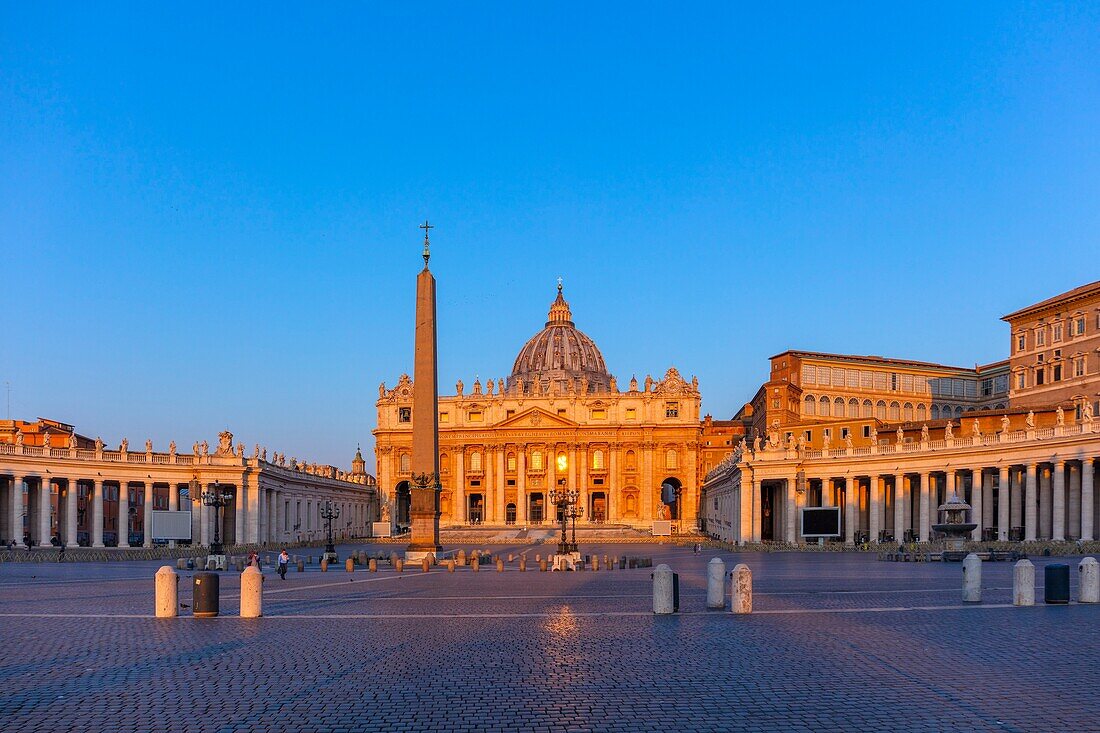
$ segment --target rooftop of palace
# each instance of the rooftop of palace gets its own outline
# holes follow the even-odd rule
[[[1096,281],[1089,284],[1083,285],[1006,315],[1000,319],[1006,322],[1037,314],[1043,311],[1058,307],[1064,307],[1078,300],[1100,295],[1100,281]]]
[[[833,360],[854,363],[888,365],[959,372],[967,372],[980,373],[994,369],[1008,366],[1009,360],[1001,360],[983,365],[976,364],[972,367],[961,367],[932,362],[892,358],[875,355],[866,355],[844,354],[798,350],[787,350],[774,355],[769,359],[774,359],[784,356],[791,356],[803,358]]]

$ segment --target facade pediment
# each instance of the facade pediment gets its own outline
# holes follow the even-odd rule
[[[573,421],[551,413],[537,407],[533,407],[523,412],[513,416],[498,424],[497,427],[537,427],[553,428],[562,427],[576,427],[580,425]]]

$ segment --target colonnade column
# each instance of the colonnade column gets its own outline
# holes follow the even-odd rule
[[[785,521],[785,541],[793,544],[798,542],[797,527],[797,510],[796,487],[797,477],[792,475],[787,477],[785,481],[786,488],[785,495],[786,512]],[[702,515],[703,511],[706,507],[699,507],[699,514]]]
[[[905,509],[908,504],[908,497],[905,490],[905,478],[903,474],[895,474],[893,478],[894,482],[894,541],[899,543],[904,541],[906,527],[905,516]]]
[[[505,452],[504,446],[497,445],[494,459],[496,462],[496,470],[494,474],[495,488],[496,493],[495,497],[497,508],[497,521],[502,525],[506,522],[506,500],[505,495],[506,491]]]
[[[856,509],[856,497],[858,490],[851,479],[847,476],[841,479],[845,500],[845,544],[850,546],[854,544],[855,539]]]
[[[1027,472],[1024,478],[1024,500],[1023,504],[1024,512],[1024,541],[1035,541],[1037,536],[1037,518],[1036,493],[1039,474],[1039,466],[1036,462],[1027,467]]]
[[[1053,517],[1052,506],[1052,470],[1045,464],[1040,464],[1038,475],[1038,501],[1037,505],[1038,517],[1038,539],[1051,539],[1053,535],[1052,521]]]
[[[129,504],[129,482],[125,480],[120,480],[117,507],[117,542],[116,546],[120,548],[128,546],[129,538],[129,516],[128,512]]]
[[[1081,535],[1081,475],[1079,465],[1075,462],[1066,463],[1066,470],[1068,471],[1066,515],[1067,515],[1065,531],[1067,538],[1079,539]]]
[[[1094,539],[1093,507],[1094,499],[1094,469],[1093,460],[1089,458],[1082,461],[1081,482],[1081,539],[1089,541]]]
[[[739,520],[737,530],[738,543],[742,545],[752,541],[753,512],[752,491],[752,483],[747,476],[743,475],[738,490],[738,496],[739,510],[736,516]]]
[[[246,509],[244,499],[248,473],[244,472],[241,477],[241,480],[234,492],[234,545],[242,545],[247,543],[246,534]]]
[[[8,507],[8,527],[7,534],[10,539],[17,542],[21,541],[22,537],[23,493],[23,476],[13,475],[9,484]]]
[[[884,477],[873,475],[868,478],[869,518],[868,526],[870,542],[877,542],[884,524],[882,520],[884,497]],[[852,481],[858,487],[858,479]]]
[[[496,507],[495,480],[495,469],[494,456],[491,446],[486,444],[483,457],[483,503],[484,507],[483,516],[483,521],[488,524],[497,523],[503,524],[503,516],[497,517]]]
[[[517,474],[516,472],[517,496],[516,506],[517,512],[517,524],[521,526],[526,526],[528,519],[528,512],[526,490],[526,446],[521,445],[517,447]]]
[[[929,502],[930,493],[929,488],[929,484],[931,476],[930,472],[922,472],[920,476],[919,515],[919,542],[928,542],[930,539],[930,525]]]
[[[979,467],[971,469],[971,493],[972,521],[977,525],[971,533],[971,538],[976,541],[981,540],[984,523],[983,486],[983,469]]]
[[[1010,497],[1010,527],[1024,527],[1024,493],[1026,485],[1026,466],[1022,466],[1014,468],[1009,467]]]
[[[605,494],[605,500],[606,504],[605,513],[605,522],[611,522],[615,521],[615,513],[617,510],[617,503],[613,501],[614,490],[618,486],[619,474],[619,454],[620,450],[619,446],[614,444],[609,447],[609,470]]]
[[[66,494],[66,525],[64,541],[66,546],[70,548],[78,546],[77,529],[77,512],[79,485],[79,480],[71,477],[68,481],[68,490]]]
[[[91,537],[92,547],[96,548],[100,548],[104,547],[103,540],[103,518],[104,514],[103,495],[103,480],[98,478],[93,481],[93,490],[91,520],[92,524],[90,533]]]
[[[1065,541],[1065,510],[1066,506],[1065,485],[1065,463],[1062,459],[1053,463],[1052,498],[1051,507],[1052,515],[1051,540],[1056,541]]]
[[[457,519],[459,525],[464,525],[468,522],[468,517],[465,493],[465,478],[464,473],[465,459],[464,450],[458,450],[455,454],[456,468],[455,472],[454,499],[454,503],[451,520]]]
[[[998,540],[1003,541],[1007,541],[1008,537],[1010,498],[1009,477],[1009,466],[1001,466],[998,470],[998,484],[997,488],[998,504]]]
[[[154,481],[150,479],[145,482],[143,494],[143,526],[144,528],[143,547],[153,547],[152,520],[154,505]],[[170,483],[169,488],[169,493],[171,494],[172,485]]]
[[[983,472],[981,481],[982,501],[982,526],[983,530],[988,530],[994,527],[996,523],[996,518],[994,512],[993,483],[994,475],[991,471],[987,473]],[[981,539],[980,535],[977,539]]]
[[[43,476],[40,480],[39,490],[38,511],[38,524],[39,546],[46,547],[51,546],[51,525],[50,521],[51,495],[51,479],[47,476]]]
[[[761,503],[761,482],[754,477],[750,483],[752,520],[751,534],[752,542],[757,543],[761,541],[762,518]]]

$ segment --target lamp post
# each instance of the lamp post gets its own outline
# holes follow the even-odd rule
[[[224,550],[221,543],[220,531],[221,519],[221,509],[229,504],[233,500],[233,495],[227,489],[223,489],[219,484],[215,483],[212,487],[203,491],[201,497],[202,505],[214,508],[214,517],[213,538],[210,547],[210,554],[214,556],[224,556]]]
[[[548,501],[557,507],[561,518],[561,535],[558,550],[558,555],[567,555],[577,552],[577,547],[575,535],[575,523],[572,543],[569,542],[567,535],[567,522],[570,517],[576,518],[578,493],[576,489],[565,489],[565,479],[560,479],[557,486],[549,492]]]
[[[334,562],[338,561],[338,557],[334,545],[332,533],[332,521],[340,516],[340,508],[330,500],[326,500],[320,511],[321,517],[326,521],[327,537],[327,541],[324,556],[329,562]]]

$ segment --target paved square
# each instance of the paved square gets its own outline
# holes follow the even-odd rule
[[[161,563],[7,564],[0,567],[0,715],[10,730],[362,731],[366,730],[725,731],[797,730],[970,731],[1097,730],[1100,708],[1095,691],[1100,681],[1099,607],[1088,606],[1012,608],[1010,563],[984,563],[982,605],[962,605],[960,564],[885,564],[863,554],[702,553],[665,545],[589,546],[589,553],[649,556],[681,573],[681,612],[677,617],[652,616],[650,569],[568,573],[519,572],[514,562],[502,575],[482,565],[481,571],[355,570],[290,572],[285,582],[265,569],[264,619],[237,619],[238,574],[223,573],[220,619],[153,619],[153,574]],[[745,561],[754,570],[755,613],[748,617],[705,609],[705,565],[716,554],[728,564]],[[544,546],[490,548],[499,555],[553,551]],[[181,572],[181,603],[190,605],[190,573]],[[387,552],[393,547],[341,547]],[[1045,561],[1035,560],[1039,585]]]

